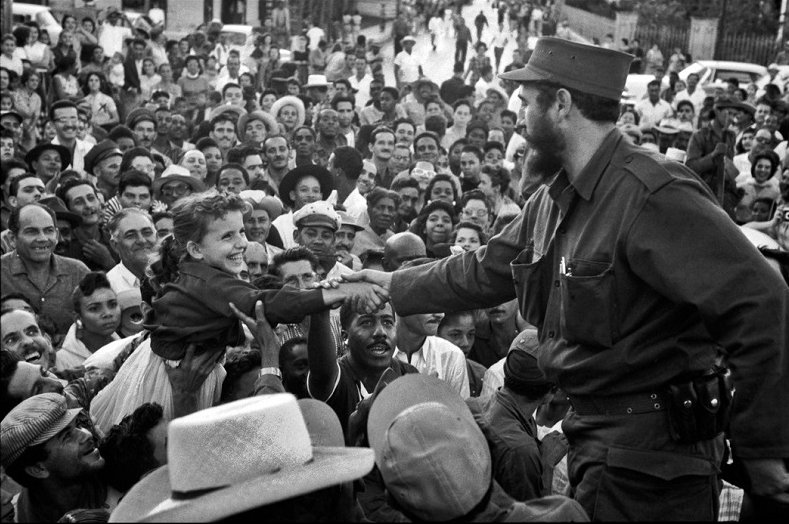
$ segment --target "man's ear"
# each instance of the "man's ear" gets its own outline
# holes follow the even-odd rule
[[[556,100],[557,106],[561,116],[566,117],[573,106],[573,102],[571,94],[565,89],[558,89],[556,95]]]
[[[197,260],[202,260],[204,257],[202,253],[198,244],[193,241],[189,241],[186,246],[186,250],[189,255],[193,258]]]
[[[26,473],[33,478],[40,479],[44,479],[49,478],[50,474],[46,467],[40,462],[25,467],[25,473]]]
[[[10,196],[8,197],[8,201],[9,205],[13,208],[16,208],[18,204],[18,198],[15,196]]]

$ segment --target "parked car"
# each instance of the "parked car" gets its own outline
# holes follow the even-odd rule
[[[49,34],[50,42],[56,43],[63,28],[53,15],[49,7],[45,6],[18,2],[12,2],[12,25],[17,26],[32,21],[36,22],[42,30],[46,30]]]
[[[679,72],[679,78],[685,82],[690,74],[695,73],[699,75],[699,85],[709,95],[713,94],[716,88],[723,87],[729,78],[736,78],[742,87],[752,82],[758,85],[763,78],[768,77],[767,68],[761,65],[741,62],[703,60],[694,62]],[[627,77],[625,89],[622,99],[624,103],[633,104],[644,97],[647,92],[647,84],[654,79],[654,75],[632,74]],[[666,89],[669,85],[668,74],[662,80],[662,86]]]

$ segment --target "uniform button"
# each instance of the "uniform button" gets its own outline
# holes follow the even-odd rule
[[[650,398],[653,400],[657,399],[657,395],[653,393],[653,394],[650,395]]]
[[[46,298],[45,300],[45,297],[42,297],[41,300],[41,302],[45,302]]]
[[[549,331],[548,336],[549,338],[553,338],[555,334],[555,332],[553,331]]]
[[[560,283],[559,280],[555,280],[554,282],[554,286],[556,287],[560,287]]]
[[[630,155],[626,157],[625,160],[626,163],[630,163],[631,162],[633,158],[632,155]]]

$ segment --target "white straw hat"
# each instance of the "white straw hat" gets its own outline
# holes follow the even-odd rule
[[[372,469],[374,461],[372,449],[312,446],[312,441],[325,444],[327,440],[309,434],[325,427],[338,428],[339,424],[328,424],[335,415],[330,407],[311,406],[303,411],[293,394],[277,394],[249,398],[204,410],[173,420],[168,427],[168,465],[155,470],[137,483],[122,500],[110,518],[110,522],[131,521],[211,521],[362,477]],[[340,436],[327,441],[337,441]]]

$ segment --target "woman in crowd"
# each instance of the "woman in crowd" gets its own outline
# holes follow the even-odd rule
[[[35,147],[38,137],[37,128],[37,124],[42,112],[42,100],[39,95],[40,79],[40,74],[32,69],[26,69],[22,75],[20,83],[20,87],[13,92],[14,104],[14,108],[24,119],[22,123],[23,130],[22,145],[25,149],[29,150]]]
[[[56,354],[56,367],[61,371],[76,368],[82,365],[83,361],[100,348],[119,338],[116,332],[120,324],[121,314],[116,294],[112,289],[106,276],[103,272],[92,272],[85,275],[71,296],[76,317],[75,321],[69,329],[61,347]]]
[[[189,170],[191,176],[203,182],[206,180],[207,172],[206,158],[202,151],[194,148],[193,150],[185,151],[178,160],[178,165],[179,165]]]
[[[139,78],[140,82],[141,93],[144,101],[150,99],[153,89],[153,87],[160,83],[162,79],[160,75],[156,71],[156,67],[153,58],[147,57],[143,59],[142,67],[143,73]]]
[[[459,202],[457,186],[455,180],[451,175],[441,174],[436,174],[429,182],[424,194],[424,207],[434,201],[444,201],[454,208]]]
[[[480,189],[475,189],[463,193],[460,203],[461,210],[460,217],[462,221],[474,223],[481,228],[484,233],[488,232],[490,227],[492,214],[489,202],[484,193]]]
[[[200,95],[205,95],[210,89],[209,82],[202,73],[199,58],[194,55],[188,55],[185,60],[185,67],[183,75],[179,78],[177,83],[182,90],[183,94],[191,108],[196,108],[198,105],[198,99]]]
[[[71,56],[66,56],[56,62],[55,74],[53,78],[53,84],[56,100],[69,100],[75,102],[79,101],[83,96],[80,90],[78,81],[75,75],[77,70],[76,59]]]
[[[87,74],[83,90],[86,95],[84,99],[90,104],[92,118],[91,123],[95,126],[100,126],[109,131],[113,127],[119,123],[119,117],[117,107],[114,100],[110,95],[109,87],[103,75],[97,72]]]
[[[72,59],[77,71],[79,70],[78,55],[73,47],[73,43],[75,40],[73,33],[63,30],[58,37],[58,44],[52,50],[54,64],[56,69],[67,59]]]
[[[217,144],[214,140],[208,137],[204,137],[196,141],[195,148],[204,154],[206,165],[206,174],[204,182],[207,188],[215,186],[218,176],[219,171],[223,163],[222,153]]]
[[[476,223],[468,221],[459,222],[452,234],[451,241],[452,245],[461,248],[465,252],[474,251],[487,243],[487,239],[482,227]]]
[[[452,205],[442,200],[437,200],[429,203],[422,209],[409,230],[421,238],[425,242],[427,256],[434,258],[449,255],[449,244],[454,224],[457,220],[455,211]]]
[[[52,52],[48,46],[39,41],[40,29],[37,23],[31,21],[26,24],[29,30],[27,41],[24,47],[27,58],[30,62],[32,67],[37,70],[49,71],[53,65],[53,57]]]

